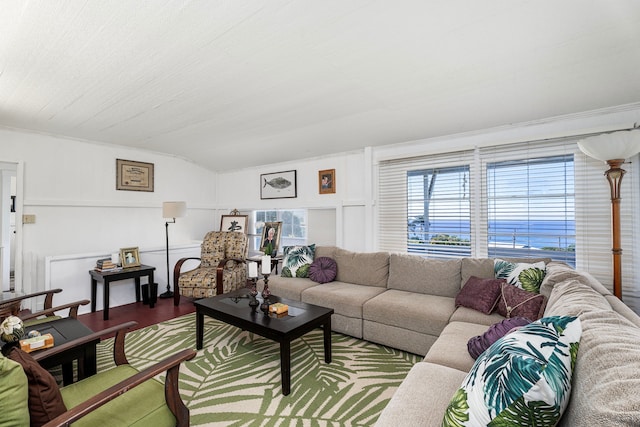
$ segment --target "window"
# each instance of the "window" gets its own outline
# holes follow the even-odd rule
[[[377,219],[376,249],[394,252],[413,252],[416,245],[424,257],[458,257],[465,253],[459,240],[469,239],[469,252],[473,257],[545,257],[565,262],[591,274],[611,289],[612,273],[611,242],[611,206],[609,185],[603,175],[607,167],[601,162],[588,158],[579,151],[576,143],[579,137],[568,137],[555,140],[535,141],[496,146],[485,146],[466,151],[434,154],[418,157],[381,160],[377,166]],[[640,225],[636,215],[640,190],[640,163],[636,155],[625,168],[627,172],[622,186],[621,235],[623,254],[623,295],[638,298],[636,267],[640,258],[634,238]],[[445,248],[431,252],[433,233],[454,236],[454,239],[443,238]],[[425,229],[424,211],[428,216],[429,228]],[[468,214],[470,227],[466,227],[465,218]],[[468,167],[468,184],[464,179]],[[449,222],[450,227],[441,226]]]
[[[487,219],[488,253],[489,257],[548,257],[575,265],[575,211],[574,188],[574,163],[572,154],[564,155],[487,163],[486,169]]]
[[[471,246],[470,200],[469,189],[469,165],[456,167],[412,170],[407,172],[407,244],[408,252],[426,255],[433,257],[471,256]]]
[[[574,142],[536,142],[480,148],[471,151],[448,153],[422,157],[381,162],[379,177],[379,249],[420,254],[425,257],[452,258],[469,256],[482,257],[547,257],[575,265],[576,229],[575,216],[573,151],[577,148]],[[404,229],[401,233],[395,223],[404,221]],[[398,180],[401,173],[404,179]]]
[[[381,162],[378,169],[378,222],[377,245],[381,250],[396,252],[409,252],[418,254],[424,257],[452,257],[467,256],[472,253],[471,197],[475,180],[469,179],[472,174],[473,151],[457,152]]]
[[[254,226],[253,242],[251,247],[254,251],[258,251],[263,227],[265,222],[269,222],[282,221],[282,226],[280,248],[285,246],[302,245],[306,243],[307,233],[307,211],[302,208],[297,210],[261,210],[253,212],[254,218],[253,222]]]

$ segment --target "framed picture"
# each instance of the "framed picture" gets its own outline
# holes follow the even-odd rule
[[[297,170],[292,170],[290,171],[286,171],[267,174],[261,174],[260,179],[260,191],[261,199],[293,198],[297,197]]]
[[[266,222],[262,230],[262,234],[260,246],[260,251],[265,253],[265,255],[270,255],[274,257],[276,256],[280,245],[280,241],[282,228],[282,222],[280,221],[278,222]]]
[[[120,258],[123,268],[137,267],[141,265],[140,260],[138,247],[131,247],[127,248],[120,248]]]
[[[335,169],[331,169],[327,170],[322,170],[318,172],[319,192],[321,194],[328,194],[335,193]]]
[[[221,220],[220,231],[238,231],[247,234],[248,220],[248,215],[222,215]]]
[[[116,159],[116,190],[141,191],[154,192],[154,164],[120,159]]]

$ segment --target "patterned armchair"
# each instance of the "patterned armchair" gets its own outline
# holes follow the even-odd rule
[[[194,298],[205,298],[229,292],[246,285],[247,276],[246,267],[247,237],[244,233],[238,232],[212,231],[205,236],[201,245],[201,258],[181,258],[174,267],[174,306],[179,304],[181,295]],[[201,260],[200,264],[197,268],[181,273],[182,264],[188,260]]]

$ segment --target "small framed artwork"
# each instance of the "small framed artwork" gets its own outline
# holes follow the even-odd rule
[[[328,194],[335,193],[335,169],[331,169],[327,170],[322,170],[318,172],[319,192],[321,194]]]
[[[260,251],[267,255],[276,256],[280,245],[280,241],[282,228],[282,221],[276,222],[266,222],[262,230],[262,234],[260,246]]]
[[[248,215],[222,215],[221,220],[220,231],[231,231],[229,232],[238,231],[247,234],[248,220]]]
[[[121,159],[116,159],[116,190],[139,191],[154,192],[154,164]]]
[[[123,268],[137,267],[141,265],[140,260],[138,247],[131,247],[127,248],[120,248],[120,258]]]
[[[295,170],[287,171],[267,174],[261,174],[260,179],[260,193],[261,199],[293,198],[297,197],[297,179],[296,181],[297,173],[296,169]]]

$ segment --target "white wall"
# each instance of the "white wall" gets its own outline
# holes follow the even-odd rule
[[[215,226],[216,174],[179,158],[145,151],[92,143],[33,133],[0,129],[0,161],[15,162],[19,164],[18,204],[22,214],[36,214],[36,224],[18,224],[18,237],[22,245],[22,290],[29,292],[51,286],[45,280],[45,257],[79,255],[79,260],[87,254],[109,254],[123,247],[138,246],[142,254],[141,261],[147,263],[152,260],[161,273],[155,276],[161,290],[166,287],[166,267],[162,257],[158,260],[144,257],[146,251],[161,250],[165,247],[165,221],[162,217],[162,201],[185,200],[188,208],[187,217],[178,219],[169,228],[171,246],[197,241]],[[116,191],[116,158],[154,163],[154,192]],[[77,299],[72,297],[85,295],[90,283],[87,265],[78,263],[65,272],[65,298],[56,297],[55,302]],[[117,288],[113,294],[114,301],[132,302],[126,298],[120,298]]]
[[[221,173],[218,176],[218,203],[223,213],[236,209],[245,212],[253,210],[299,208],[333,210],[334,215],[324,212],[320,220],[320,212],[317,216],[323,234],[333,234],[335,238],[322,239],[318,236],[318,230],[310,230],[309,239],[320,239],[320,244],[334,244],[350,250],[366,250],[362,244],[365,228],[362,219],[366,213],[364,209],[365,203],[364,196],[367,184],[370,180],[366,175],[365,170],[364,151],[359,151],[292,162],[286,162],[259,167]],[[293,198],[260,200],[261,181],[260,175],[289,170],[297,170],[297,197]],[[319,194],[318,181],[318,171],[335,168],[336,178],[336,194]],[[307,243],[316,243],[310,240]]]

